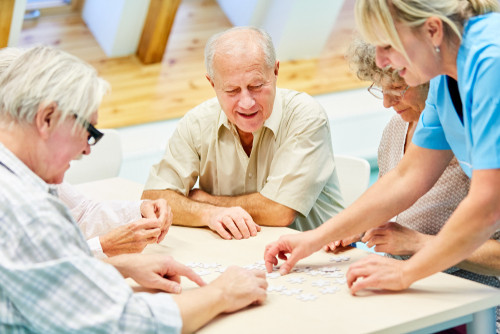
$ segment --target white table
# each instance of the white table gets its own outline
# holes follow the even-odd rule
[[[366,291],[357,296],[352,296],[345,284],[335,284],[341,289],[333,294],[322,295],[317,287],[312,287],[310,283],[320,278],[296,273],[307,280],[301,287],[287,281],[290,275],[274,279],[267,279],[270,285],[284,285],[288,288],[302,287],[304,292],[313,293],[319,296],[317,300],[305,302],[298,299],[294,296],[287,296],[271,291],[264,305],[247,309],[230,315],[221,315],[200,330],[200,333],[343,333],[429,333],[461,324],[467,323],[468,333],[494,333],[495,319],[495,306],[500,304],[500,291],[490,287],[443,273],[438,273],[413,284],[410,289],[400,292],[376,291]],[[189,228],[173,226],[162,243],[158,245],[149,245],[144,252],[165,252],[181,262],[219,263],[224,266],[235,264],[242,266],[252,264],[263,258],[265,245],[275,240],[282,234],[298,232],[287,228],[264,227],[258,236],[244,240],[223,240],[211,231],[203,228]],[[78,188],[90,197],[102,199],[120,198],[125,199],[138,199],[142,190],[142,185],[129,181],[116,178],[79,185]],[[299,262],[298,266],[311,266],[315,268],[333,264],[329,260],[333,255],[321,251]],[[342,254],[352,258],[349,262],[334,263],[345,274],[349,264],[367,255],[364,251],[355,249]],[[183,278],[183,289],[195,288],[195,284]],[[218,273],[213,272],[203,278],[207,281],[217,278]]]

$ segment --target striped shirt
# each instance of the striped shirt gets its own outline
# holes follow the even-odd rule
[[[85,240],[67,208],[50,189],[49,186],[0,143],[0,333],[72,333],[179,333],[183,323],[177,305],[168,294],[134,293],[117,270],[112,266],[94,258]]]

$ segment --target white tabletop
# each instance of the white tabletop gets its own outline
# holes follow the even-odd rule
[[[298,300],[297,295],[286,296],[276,292],[269,292],[267,300],[263,306],[254,306],[233,314],[220,316],[199,331],[201,333],[302,333],[306,332],[321,333],[403,333],[415,331],[423,333],[439,329],[439,324],[445,322],[457,324],[479,319],[486,314],[487,326],[491,326],[491,308],[500,303],[500,291],[484,285],[443,273],[439,273],[414,283],[411,288],[401,292],[375,291],[365,291],[357,296],[352,296],[345,283],[339,284],[336,278],[326,278],[303,273],[294,273],[286,276],[267,279],[270,286],[278,287],[282,286],[286,289],[302,289],[302,293],[313,294],[318,298],[313,301]],[[223,240],[210,230],[202,228],[189,228],[173,226],[162,243],[158,245],[149,245],[144,252],[165,252],[184,264],[200,263],[209,266],[210,264],[222,267],[235,264],[242,266],[251,265],[263,259],[265,245],[284,234],[299,232],[286,228],[263,227],[258,236],[244,240]],[[84,193],[93,198],[106,199],[116,198],[129,199],[138,199],[143,188],[139,184],[121,179],[110,179],[77,186]],[[333,254],[320,251],[298,263],[299,269],[309,266],[315,269],[327,266],[336,266],[344,276],[349,265],[368,253],[355,249],[341,254],[350,258],[347,262],[332,262]],[[335,294],[322,294],[319,287],[312,284],[320,280],[339,289]],[[208,282],[216,278],[219,274],[214,268],[198,268],[194,270],[209,272],[203,278]],[[469,329],[469,333],[474,329],[478,333],[486,328],[476,321]],[[193,283],[184,278],[182,282],[184,289],[196,288]],[[287,281],[293,277],[300,277],[304,279],[304,283],[295,283]]]

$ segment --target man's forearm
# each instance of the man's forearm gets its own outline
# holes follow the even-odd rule
[[[142,195],[142,199],[157,199],[162,198],[166,200],[172,211],[173,217],[173,224],[176,225],[196,227],[207,226],[207,220],[210,212],[213,208],[212,204],[198,202],[190,199],[172,190],[145,190]]]
[[[205,193],[200,201],[211,204],[216,206],[229,207],[239,206],[249,213],[257,224],[265,226],[278,226],[285,227],[291,224],[294,220],[296,216],[296,211],[288,207],[267,198],[259,193],[254,193],[237,196],[215,196]]]

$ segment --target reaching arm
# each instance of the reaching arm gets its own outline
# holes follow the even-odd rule
[[[466,270],[480,274],[492,276],[500,276],[500,242],[496,240],[488,240],[471,254],[468,258],[457,264],[457,267]]]
[[[394,255],[413,255],[423,248],[436,237],[433,235],[427,235],[403,226],[397,223],[390,222],[379,227],[370,230],[365,233],[361,241],[366,243],[367,247],[374,247],[375,252],[382,252]],[[500,276],[500,241],[490,239],[473,252],[469,257],[456,265],[456,267],[483,275]]]
[[[437,236],[420,251],[416,253],[404,268],[404,272],[407,276],[410,284],[417,280],[440,270],[446,269],[464,259],[488,239],[496,230],[500,222],[500,169],[492,170],[475,170],[472,177],[470,190],[468,195],[461,203]],[[470,266],[470,261],[466,261],[463,265]],[[429,261],[430,257],[434,260]]]
[[[397,214],[411,206],[415,201],[432,187],[449,163],[453,156],[450,150],[430,150],[412,144],[397,167],[380,179],[371,187],[352,205],[314,230],[300,235],[283,237],[266,248],[265,258],[269,270],[277,262],[276,255],[287,253],[292,253],[286,262],[280,268],[281,273],[288,273],[298,260],[316,251],[333,240],[340,240],[363,232],[373,227],[379,226]]]
[[[220,313],[236,311],[251,304],[261,304],[266,298],[267,283],[265,278],[265,274],[261,271],[249,271],[238,267],[232,266],[227,269],[222,275],[208,285],[198,289],[189,290],[173,297],[179,307],[183,322],[183,333],[192,333],[212,319]]]
[[[154,199],[165,198],[172,209],[173,215],[173,225],[197,227],[207,226],[216,232],[225,239],[231,239],[233,235],[237,239],[246,238],[256,235],[260,228],[246,211],[240,207],[220,207],[205,203],[198,202],[184,196],[172,190],[144,190],[142,198]]]
[[[438,235],[408,261],[395,261],[379,257],[371,257],[363,259],[349,268],[347,275],[348,283],[353,293],[369,287],[397,290],[406,288],[417,280],[454,265],[465,258],[489,238],[498,227],[500,220],[500,170],[474,170],[469,194],[460,204]],[[363,280],[357,281],[360,276]]]
[[[189,198],[199,202],[211,204],[215,206],[229,207],[236,206],[242,207],[245,210],[250,214],[257,224],[267,226],[276,226],[285,227],[291,224],[294,220],[296,216],[296,211],[286,206],[269,199],[259,193],[255,193],[237,196],[213,196],[199,189],[192,189],[189,195]]]

